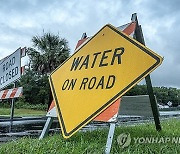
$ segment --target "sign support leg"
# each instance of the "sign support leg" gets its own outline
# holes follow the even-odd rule
[[[39,138],[39,140],[40,140],[47,136],[50,128],[52,124],[54,118],[52,117],[48,117],[48,118],[43,129]]]
[[[105,154],[109,154],[111,149],[113,139],[115,128],[116,123],[110,123],[110,126],[108,135],[105,149]]]
[[[154,95],[151,81],[150,74],[146,76],[145,79],[147,87],[147,89],[151,105],[153,115],[156,127],[156,130],[159,131],[161,130],[161,127],[159,117],[159,113],[156,100]],[[142,30],[141,25],[138,24],[138,21],[136,13],[134,14],[133,14],[131,19],[132,21],[136,21],[137,23],[136,30],[135,34],[136,32],[136,40],[144,45],[145,45],[145,41],[144,39]]]
[[[152,86],[150,76],[149,74],[148,77],[147,75],[145,79],[146,81],[147,89],[149,96],[150,101],[153,115],[156,127],[156,130],[159,131],[161,130],[161,127],[159,117],[159,113],[156,100],[154,95]]]
[[[14,112],[14,106],[15,104],[14,103],[15,101],[13,97],[11,101],[11,106],[10,119],[10,123],[9,132],[11,132],[13,124]],[[16,88],[16,83],[14,81],[13,85],[14,83],[14,88]]]

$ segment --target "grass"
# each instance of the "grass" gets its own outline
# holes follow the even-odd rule
[[[46,111],[39,110],[27,109],[16,109],[15,107],[14,111],[14,115],[15,117],[18,116],[33,116],[42,115],[46,115]],[[12,109],[8,108],[0,108],[0,116],[3,116],[1,115],[6,116],[10,116],[10,110]]]
[[[19,101],[15,101],[15,108],[18,109],[29,109],[36,110],[40,110],[44,111],[47,110],[47,106],[48,108],[47,104],[39,104],[41,103],[30,104],[22,100],[17,100]],[[11,108],[11,102],[7,101],[4,101],[0,102],[0,108]]]
[[[155,129],[154,124],[151,123],[134,126],[125,126],[117,127],[115,131],[111,153],[126,153],[130,154],[133,153],[138,154],[143,153],[147,154],[152,153],[152,154],[156,153],[160,153],[179,154],[180,152],[180,134],[179,130],[180,126],[180,120],[176,119],[167,120],[162,122],[162,131],[158,133]],[[44,140],[40,140],[33,138],[27,138],[27,137],[1,145],[0,148],[0,154],[10,154],[13,150],[13,154],[34,154],[32,153],[41,154],[55,154],[59,153],[64,154],[72,154],[70,153],[77,154],[84,154],[88,153],[99,154],[103,153],[105,147],[108,129],[104,129],[102,130],[98,130],[90,132],[79,132],[74,135],[69,139],[65,140],[60,134],[56,134],[43,139]],[[140,137],[144,137],[165,138],[179,137],[179,144],[169,142],[165,143],[137,143],[132,139]],[[129,146],[123,149],[117,142],[117,137],[122,133],[130,134],[131,138],[131,142]]]

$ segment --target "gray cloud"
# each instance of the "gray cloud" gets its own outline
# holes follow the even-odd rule
[[[171,86],[180,88],[180,84],[179,80],[180,74],[180,54],[179,39],[180,25],[179,27],[180,19],[180,0],[150,0],[152,1],[144,0],[128,1],[106,0],[107,1],[101,0],[98,1],[94,0],[90,1],[82,0],[67,0],[69,1],[49,0],[0,0],[0,59],[16,50],[18,47],[31,46],[31,40],[32,36],[42,34],[43,30],[55,33],[58,33],[69,41],[72,54],[78,39],[79,40],[83,32],[87,32],[88,35],[93,35],[104,25],[108,23],[118,26],[130,22],[131,13],[137,12],[139,22],[142,26],[147,47],[164,56],[164,61],[162,65],[151,74],[154,86]]]

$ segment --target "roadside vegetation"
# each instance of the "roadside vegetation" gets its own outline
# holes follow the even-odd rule
[[[32,113],[42,113],[46,111],[51,103],[52,99],[52,97],[48,80],[48,75],[68,58],[70,53],[70,50],[68,46],[68,41],[64,38],[62,38],[58,35],[60,34],[44,33],[40,36],[36,36],[32,37],[32,47],[28,47],[27,50],[27,55],[29,59],[29,63],[26,67],[24,75],[20,78],[20,80],[16,83],[18,87],[22,86],[23,88],[23,97],[16,99],[15,106],[15,116],[19,115],[19,111],[26,114],[28,111],[32,111]],[[11,100],[0,100],[0,116],[3,115],[7,115],[9,114],[9,110],[11,106]],[[9,85],[9,86],[4,89],[9,89],[13,87],[13,85]],[[35,110],[39,110],[40,111],[35,111]]]
[[[172,107],[178,107],[176,106],[180,105],[180,89],[169,87],[170,88],[166,87],[153,87],[154,94],[156,95],[157,100],[158,104],[162,104],[167,105],[167,104],[169,101],[172,102]],[[130,96],[137,95],[146,95],[148,94],[146,85],[137,85],[135,86],[125,94],[128,95],[132,95]]]
[[[15,104],[14,113],[14,117],[21,116],[42,116],[46,115],[47,107],[47,105],[45,104],[30,104],[26,102],[25,102],[21,99],[16,99]],[[11,101],[9,100],[7,100],[0,103],[0,116],[8,116],[6,117],[10,116],[11,108]]]
[[[143,124],[138,125],[134,126],[126,126],[116,127],[111,153],[133,153],[137,154],[142,153],[163,153],[176,154],[180,153],[180,134],[179,130],[180,126],[180,119],[173,119],[167,120],[162,122],[162,132],[157,132],[153,123]],[[63,154],[72,153],[76,154],[83,153],[95,153],[99,154],[103,153],[105,147],[108,131],[108,129],[104,129],[100,130],[83,132],[79,132],[74,135],[69,139],[63,139],[62,134],[55,134],[41,140],[39,140],[36,138],[25,137],[21,139],[0,145],[0,153],[4,154],[13,152],[13,154],[20,154],[18,153],[27,154],[33,153],[40,154],[44,154],[48,153],[55,154],[59,153]],[[145,138],[149,137],[150,138],[170,138],[170,142],[150,143],[142,143],[144,141],[141,139],[140,143],[135,143],[134,138],[143,138],[141,137]],[[131,141],[130,145],[124,148],[118,144],[117,139],[121,133],[131,134]],[[172,143],[172,137],[179,137],[179,141],[176,143]]]
[[[46,112],[41,110],[26,109],[15,109],[14,112],[14,117],[25,116],[45,116],[46,114]],[[1,115],[0,116],[10,117],[10,108],[0,108],[0,111]]]

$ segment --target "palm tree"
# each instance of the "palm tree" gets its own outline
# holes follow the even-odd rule
[[[59,35],[55,35],[51,33],[45,33],[41,36],[35,36],[32,38],[33,48],[28,48],[27,54],[28,54],[30,61],[29,66],[30,64],[30,68],[29,71],[33,71],[38,76],[42,79],[38,80],[38,82],[39,82],[45,78],[56,68],[61,64],[69,57],[70,51],[67,40],[63,38],[62,40]],[[44,96],[39,92],[42,91],[42,85],[40,85],[38,98],[39,97],[46,97],[48,101],[48,109],[50,105],[53,98],[52,99],[52,94],[50,88],[50,86],[48,91],[43,88],[47,94]],[[50,85],[48,83],[48,80],[46,80],[46,85]],[[47,98],[47,95],[49,95],[49,98]],[[28,90],[28,85],[27,88]]]
[[[32,38],[33,46],[35,48],[28,48],[28,54],[30,59],[30,63],[32,70],[42,75],[47,75],[50,73],[61,64],[69,57],[70,49],[69,49],[67,40],[63,38],[63,39],[58,36],[60,35],[56,35],[49,33],[44,33],[43,36],[35,36]]]

